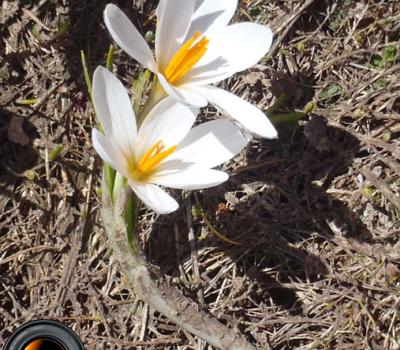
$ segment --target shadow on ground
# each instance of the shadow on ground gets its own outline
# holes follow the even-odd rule
[[[328,244],[336,235],[363,241],[369,241],[371,237],[367,229],[358,219],[353,211],[327,191],[333,180],[348,172],[355,156],[362,152],[358,141],[352,136],[338,129],[328,126],[325,119],[317,115],[311,115],[306,125],[296,129],[280,128],[280,139],[272,141],[259,141],[249,145],[247,151],[248,166],[236,170],[227,183],[213,189],[202,192],[200,201],[206,214],[216,228],[230,239],[242,242],[238,247],[218,240],[211,234],[203,241],[198,244],[202,247],[212,246],[225,252],[237,264],[238,268],[260,287],[265,292],[255,291],[252,300],[264,301],[269,297],[278,305],[293,314],[302,314],[302,304],[296,294],[296,289],[284,286],[294,281],[316,281],[323,278],[329,271],[318,251],[311,249],[314,241],[316,248]],[[184,222],[180,222],[179,233],[180,257],[174,255],[176,242],[172,239],[174,224],[180,221],[184,214],[181,209],[176,215],[169,217],[161,217],[150,236],[148,252],[154,262],[162,267],[168,274],[179,275],[176,261],[186,261],[190,255],[190,245],[186,238],[188,230]],[[204,226],[199,219],[193,226],[195,234],[199,236]],[[228,210],[220,210],[227,202],[233,206]],[[206,271],[200,271],[200,275],[210,279]],[[192,206],[195,202],[192,196],[188,198]]]
[[[37,163],[39,156],[37,152],[33,146],[32,142],[37,136],[37,131],[34,125],[25,119],[9,111],[0,108],[0,206],[3,212],[5,212],[12,207],[8,207],[9,199],[17,200],[20,204],[19,207],[22,213],[30,207],[37,207],[36,204],[17,195],[14,189],[22,180],[30,176],[34,176],[34,171],[27,173]],[[0,222],[0,228],[3,228],[5,223]],[[0,229],[0,237],[2,233]]]

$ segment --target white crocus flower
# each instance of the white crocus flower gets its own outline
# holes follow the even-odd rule
[[[228,25],[236,9],[237,0],[160,0],[156,13],[158,18],[155,42],[155,59],[146,41],[125,14],[116,6],[112,4],[107,5],[104,12],[105,23],[112,37],[121,48],[133,58],[157,75],[163,95],[168,94],[184,104],[202,107],[209,102],[242,124],[245,128],[265,138],[275,138],[277,134],[276,130],[261,110],[235,95],[209,84],[216,83],[236,73],[255,65],[268,51],[271,45],[273,36],[270,29],[261,25],[247,22]]]
[[[100,67],[95,70],[93,81],[93,102],[104,131],[104,135],[94,128],[92,135],[94,148],[103,160],[125,177],[132,189],[143,202],[157,213],[165,214],[178,209],[178,203],[158,185],[179,189],[189,190],[206,188],[220,184],[228,179],[228,175],[222,171],[211,169],[233,157],[245,147],[247,140],[242,136],[239,128],[225,120],[217,120],[204,123],[192,129],[197,113],[192,109],[177,102],[171,97],[165,98],[152,109],[138,130],[135,115],[127,92],[120,81],[107,69]]]

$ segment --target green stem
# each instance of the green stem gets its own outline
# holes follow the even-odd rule
[[[126,186],[126,180],[120,173],[116,172],[115,174],[113,186],[112,197],[113,202],[116,202],[118,198],[123,191]]]
[[[86,58],[85,54],[83,50],[81,50],[81,61],[85,79],[86,84],[90,98],[90,99],[93,105],[92,94],[92,85],[86,60]]]
[[[127,227],[127,235],[128,243],[132,251],[135,255],[139,254],[138,249],[137,234],[138,210],[138,206],[139,202],[137,196],[132,192],[128,198],[126,207],[125,212],[125,219]]]
[[[111,44],[109,48],[109,49],[106,61],[106,68],[111,71],[112,69],[113,60],[114,54],[114,46]]]
[[[103,170],[105,181],[106,184],[110,193],[113,193],[114,189],[114,185],[116,173],[116,171],[107,164],[108,163],[103,162]]]
[[[133,254],[138,254],[137,250],[138,244],[136,241],[136,233],[138,214],[138,206],[139,202],[135,194],[131,190],[124,204],[124,208],[122,208],[124,212],[124,216],[126,225],[126,229],[128,242]],[[129,186],[126,179],[120,173],[116,172],[114,180],[113,185],[112,195],[112,200],[115,206],[119,204],[119,198],[124,195],[128,186]],[[108,174],[103,174],[106,176]]]
[[[268,108],[267,111],[267,115],[271,115],[277,111],[281,109],[287,99],[287,95],[284,93],[277,97],[273,105]]]
[[[297,123],[301,118],[305,116],[305,114],[306,113],[302,112],[293,111],[293,112],[278,114],[277,113],[275,114],[270,115],[270,120],[274,123],[291,123],[295,122]]]

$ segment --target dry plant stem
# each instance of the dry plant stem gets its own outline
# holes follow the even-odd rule
[[[114,255],[138,296],[145,302],[179,326],[193,334],[198,336],[214,347],[224,350],[255,350],[256,348],[250,344],[239,334],[223,325],[214,317],[201,310],[197,304],[183,295],[181,291],[171,285],[159,274],[157,270],[151,267],[140,254],[134,254],[128,243],[126,226],[123,214],[127,199],[130,194],[130,189],[123,190],[118,197],[117,201],[113,204],[103,177],[102,214],[105,227]]]

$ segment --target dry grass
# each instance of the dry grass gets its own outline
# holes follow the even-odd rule
[[[348,1],[242,0],[234,21],[248,20],[271,24],[277,37],[273,52],[254,68],[225,81],[222,85],[267,110],[279,96],[284,101],[271,113],[278,126],[280,138],[274,141],[254,140],[240,156],[225,167],[233,174],[226,184],[198,194],[206,216],[227,237],[241,244],[234,246],[217,239],[198,216],[191,214],[196,199],[189,193],[183,193],[181,209],[173,215],[158,218],[143,210],[141,222],[143,247],[152,262],[173,277],[178,287],[223,322],[237,328],[259,349],[400,349],[400,196],[400,151],[398,137],[400,133],[400,7],[397,1]],[[91,146],[90,131],[96,123],[88,100],[80,64],[79,49],[88,51],[92,67],[103,63],[109,40],[100,17],[105,1],[4,1],[0,18],[0,189],[0,338],[5,339],[13,329],[27,320],[45,318],[60,320],[75,329],[89,349],[212,349],[180,329],[136,299],[112,258],[99,215],[98,194],[100,163]],[[144,33],[154,27],[154,1],[138,0],[134,3],[119,1]],[[140,68],[118,50],[114,69],[129,84]],[[289,120],[311,100],[313,104],[299,122]],[[216,111],[212,107],[205,109],[202,118],[216,118]],[[61,153],[54,158],[56,145],[62,145]]]

